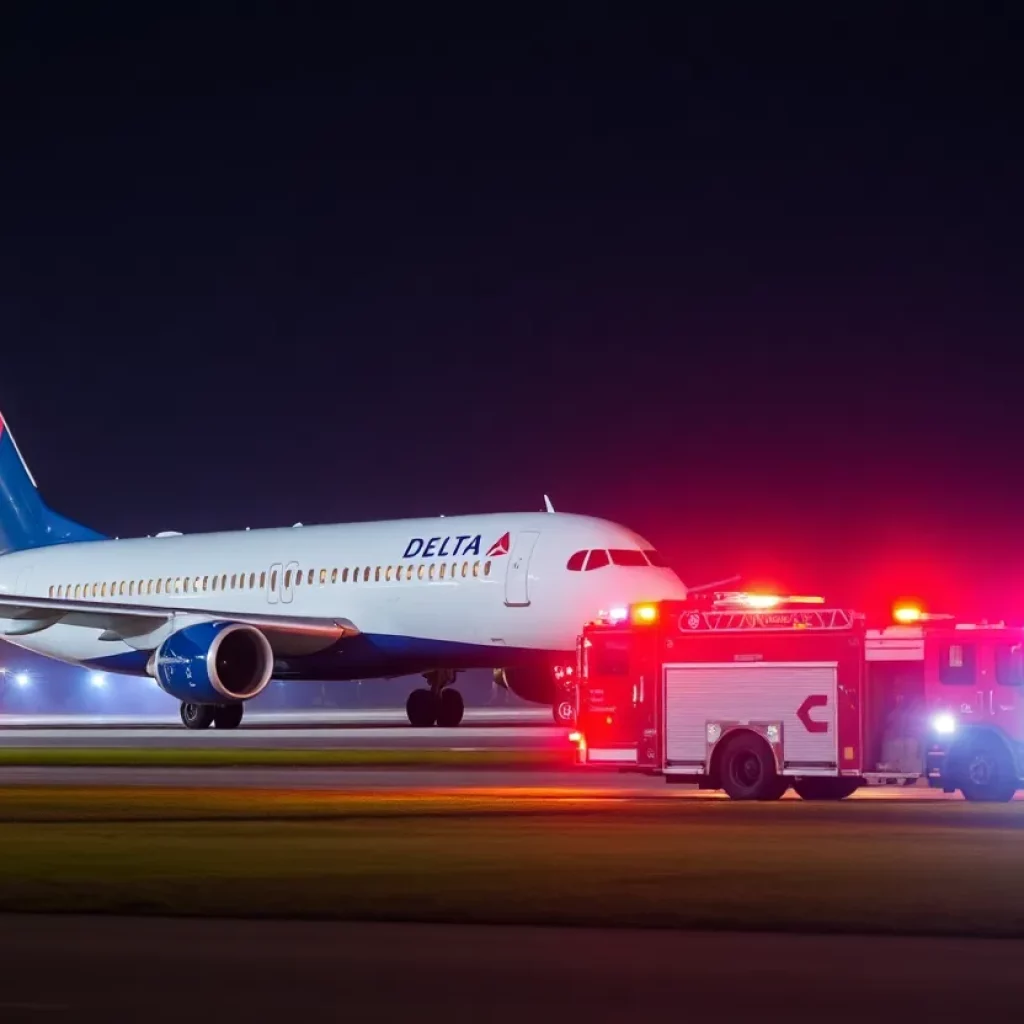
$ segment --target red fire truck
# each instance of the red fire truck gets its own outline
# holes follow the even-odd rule
[[[899,609],[894,624],[869,629],[864,616],[849,609],[826,607],[821,598],[714,592],[677,601],[635,605],[586,625],[577,642],[575,759],[579,765],[662,774],[667,781],[723,790],[734,799],[777,800],[791,786],[805,799],[843,799],[862,785],[911,784],[925,778],[928,785],[981,801],[1008,801],[1024,781],[1024,628],[958,622],[947,616],[926,616],[911,609]]]

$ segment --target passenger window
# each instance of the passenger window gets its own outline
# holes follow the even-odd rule
[[[331,578],[331,583],[336,585],[338,581],[339,571],[337,567],[332,569]]]
[[[212,590],[217,592],[218,588],[218,577],[214,576],[212,579]]]
[[[368,583],[370,576],[371,570],[369,566],[364,568],[363,575],[363,581]]]
[[[81,584],[75,585],[74,594],[75,599],[80,598],[81,590]]]
[[[445,579],[446,575],[447,563],[441,563],[439,571],[439,575],[440,579]]]
[[[478,577],[479,575],[480,561],[474,562],[472,571],[474,577]]]
[[[582,571],[587,555],[587,550],[575,552],[569,559],[567,563],[567,569],[571,571]]]
[[[595,549],[590,552],[586,567],[586,572],[609,565],[609,556],[607,551],[599,549]]]
[[[303,574],[302,570],[296,570],[295,575],[295,586],[301,586],[303,581]]]
[[[422,563],[418,565],[417,574],[417,578],[421,581],[424,577],[425,566]]]
[[[134,596],[135,592],[135,580],[129,582],[129,596]]]
[[[435,577],[436,568],[435,563],[430,563],[428,571],[428,579],[432,581]]]
[[[156,594],[162,594],[162,580],[157,578],[156,583]]]
[[[272,592],[276,592],[277,589],[278,575],[277,569],[271,572],[271,579],[270,588]]]
[[[941,647],[940,654],[939,675],[941,683],[948,685],[973,685],[975,680],[976,650],[976,644],[948,644]]]
[[[321,586],[325,585],[327,581],[327,572],[326,567],[320,570],[319,578],[319,582]]]
[[[232,574],[230,581],[230,587],[232,590],[236,589],[237,579],[237,574]]]
[[[251,572],[249,578],[249,589],[255,589],[256,585],[256,576],[255,572]]]
[[[103,582],[100,592],[100,596],[104,598],[107,596],[107,587],[106,582]]]
[[[183,583],[183,589],[184,593],[189,593],[191,588],[190,587],[190,578],[184,578]]]
[[[489,576],[491,571],[491,561],[487,560],[484,564],[484,576]]]
[[[395,571],[395,577],[398,582],[402,581],[403,577],[403,572],[404,566],[398,565]]]
[[[642,551],[635,549],[612,549],[609,553],[613,565],[631,567],[646,567],[648,564],[647,560]]]
[[[286,570],[284,577],[284,587],[287,591],[291,586],[291,582],[292,570]]]
[[[385,581],[390,582],[392,578],[393,571],[393,567],[390,565],[385,568]]]
[[[266,585],[266,572],[264,571],[260,573],[259,586],[261,590],[265,589]]]
[[[55,595],[55,589],[52,584],[48,589],[48,597],[52,599]]]
[[[998,685],[1018,687],[1024,685],[1024,644],[997,644],[995,648],[995,672]]]
[[[341,583],[347,583],[349,575],[349,569],[343,566],[341,574]]]
[[[381,577],[381,570],[380,566],[376,566],[374,576],[375,582],[379,582]]]
[[[463,562],[461,572],[462,577],[465,578],[468,576],[469,568],[469,562]]]

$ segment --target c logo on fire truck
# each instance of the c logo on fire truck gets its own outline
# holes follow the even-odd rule
[[[797,710],[796,715],[809,733],[824,733],[828,731],[828,723],[814,720],[810,716],[810,711],[819,707],[823,708],[828,706],[828,697],[824,695],[812,695],[807,697]]]

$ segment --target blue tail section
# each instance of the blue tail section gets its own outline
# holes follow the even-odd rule
[[[50,510],[45,504],[4,420],[0,415],[0,554],[70,542],[101,540],[103,535],[71,521]]]

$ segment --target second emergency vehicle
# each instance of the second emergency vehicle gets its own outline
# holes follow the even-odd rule
[[[671,782],[690,782],[709,789],[723,789],[733,799],[777,800],[792,786],[804,799],[843,799],[865,784],[915,784],[919,779],[948,792],[959,790],[969,800],[1006,801],[1024,784],[1024,627],[963,623],[901,609],[895,624],[873,630],[855,610],[827,607],[821,598],[737,593],[717,593],[621,609],[587,625],[579,638],[576,680],[578,764],[658,773]]]

